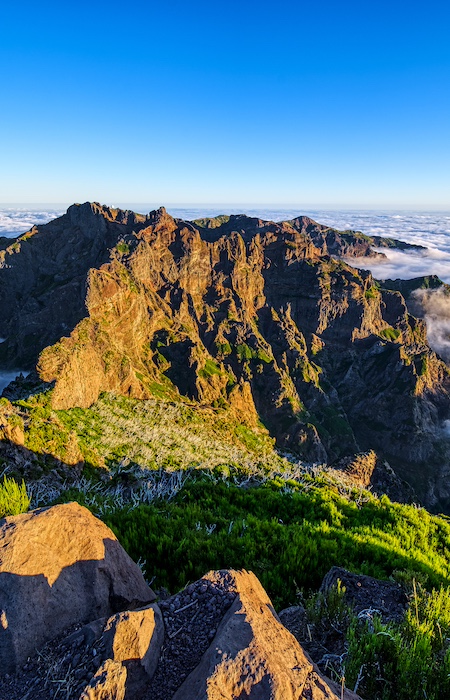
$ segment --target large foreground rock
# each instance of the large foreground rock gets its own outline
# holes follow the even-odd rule
[[[0,521],[0,674],[17,670],[23,663],[46,643],[76,623],[83,623],[109,616],[118,611],[142,606],[153,601],[156,597],[145,582],[140,569],[125,552],[110,529],[77,502],[34,511]]]
[[[198,665],[175,694],[173,700],[236,700],[246,698],[257,700],[338,700],[337,696],[328,683],[317,671],[296,640],[280,622],[265,591],[254,574],[243,571],[232,572],[237,594],[233,604],[223,618],[213,642]],[[226,572],[210,572],[206,577],[219,583]]]

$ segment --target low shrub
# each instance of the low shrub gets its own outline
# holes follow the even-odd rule
[[[150,505],[142,505],[132,510],[120,510],[105,518],[133,559],[145,559],[156,589],[163,586],[175,591],[201,576],[209,569],[226,568],[249,569],[255,572],[278,607],[296,604],[298,589],[316,590],[325,574],[333,565],[342,565],[351,570],[385,579],[397,571],[406,571],[421,578],[430,589],[450,583],[448,554],[450,527],[444,520],[430,515],[424,510],[392,503],[386,498],[371,498],[363,503],[346,499],[327,486],[296,489],[270,481],[261,486],[242,488],[225,479],[219,482],[203,478],[188,481],[171,502],[160,501]]]
[[[0,518],[11,515],[17,515],[28,511],[30,504],[30,499],[27,493],[26,487],[24,481],[19,485],[14,479],[4,476],[3,483],[0,483]]]
[[[398,340],[401,334],[401,331],[392,327],[388,327],[386,328],[381,330],[379,334],[380,336],[389,341],[396,342],[394,341]]]
[[[354,618],[347,635],[349,646],[345,674],[349,687],[356,687],[362,696],[376,700],[423,700],[443,700],[450,697],[450,593],[448,587],[428,592],[419,586],[415,586],[413,595],[404,620],[398,623],[382,624],[377,617],[367,623]]]

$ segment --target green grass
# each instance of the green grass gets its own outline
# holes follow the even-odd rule
[[[225,342],[217,342],[216,344],[217,352],[222,355],[226,356],[231,354],[232,350],[231,344],[227,341],[223,341]]]
[[[420,372],[420,376],[424,376],[427,374],[428,368],[428,359],[426,355],[423,355],[421,359]]]
[[[373,238],[367,235],[362,233],[362,232],[350,230],[345,230],[347,231],[343,231],[339,232],[342,237],[355,238],[364,241],[368,243],[373,243]]]
[[[379,335],[385,339],[389,341],[395,342],[400,337],[401,333],[401,331],[392,327],[388,327],[380,331]]]
[[[125,255],[127,255],[130,253],[130,249],[129,245],[125,242],[121,241],[115,247],[118,253]]]
[[[376,615],[373,624],[363,623],[353,620],[347,635],[349,643],[349,649],[345,672],[347,681],[352,688],[363,668],[359,692],[365,697],[377,700],[389,700],[394,697],[398,700],[443,700],[450,697],[450,593],[447,587],[442,587],[429,593],[418,585],[414,585],[413,596],[404,620],[398,623],[382,624]]]
[[[17,515],[28,511],[30,504],[30,499],[27,493],[26,487],[23,481],[20,485],[13,479],[8,478],[4,476],[2,484],[0,481],[0,519],[10,515]]]
[[[241,362],[248,361],[254,359],[259,360],[267,364],[272,362],[273,358],[266,353],[263,349],[259,348],[256,350],[251,348],[245,343],[236,346],[236,353],[238,357]]]
[[[87,409],[53,410],[51,406],[51,391],[15,403],[25,425],[25,446],[44,460],[50,455],[72,465],[76,453],[93,467],[112,467],[124,458],[144,469],[188,469],[193,467],[212,470],[219,465],[226,465],[233,468],[240,465],[243,470],[264,472],[289,470],[291,464],[276,452],[273,440],[263,426],[252,428],[238,422],[233,414],[219,405],[215,408],[199,407],[176,395],[171,384],[164,385],[154,382],[149,386],[155,398],[143,401],[104,393],[95,404]],[[206,366],[209,377],[221,371],[211,360]]]
[[[273,362],[273,358],[266,353],[261,349],[258,349],[257,353],[256,354],[256,359],[260,360],[265,363],[268,364],[272,362]]]
[[[364,295],[367,300],[373,299],[378,297],[377,296],[379,295],[378,287],[377,285],[373,285],[365,291]]]
[[[107,521],[132,557],[145,559],[148,563],[148,576],[154,576],[154,587],[166,586],[173,592],[213,568],[244,568],[253,570],[259,577],[278,608],[295,603],[298,588],[316,589],[331,565],[343,565],[352,570],[385,579],[397,571],[407,571],[409,576],[415,575],[432,588],[449,584],[450,526],[446,521],[414,507],[391,503],[387,498],[378,499],[370,497],[361,505],[357,492],[348,500],[328,486],[275,479],[257,487],[243,489],[234,485],[230,479],[212,481],[204,477],[189,481],[172,501],[140,506],[132,510],[121,510],[109,516]]]
[[[236,346],[236,352],[238,357],[241,362],[251,360],[254,356],[254,351],[245,343]]]
[[[222,224],[227,223],[230,219],[230,215],[217,215],[219,216],[208,218],[203,218],[197,219],[192,221],[192,223],[202,228],[208,228],[212,229],[220,227]]]
[[[216,363],[213,359],[207,359],[203,368],[198,371],[199,376],[204,378],[208,378],[213,376],[222,374],[220,367]]]

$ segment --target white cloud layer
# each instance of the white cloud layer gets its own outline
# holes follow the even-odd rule
[[[404,252],[386,249],[381,250],[387,257],[387,261],[364,260],[360,266],[371,270],[375,277],[380,279],[397,278],[408,279],[414,277],[436,274],[445,282],[450,283],[450,213],[442,212],[419,213],[399,212],[319,212],[314,212],[318,221],[331,225],[339,229],[349,229],[359,230],[368,235],[376,235],[398,239],[413,244],[425,246],[428,251],[416,252]]]
[[[43,224],[63,214],[64,210],[32,210],[5,208],[0,208],[0,236],[11,237],[15,237],[27,231],[34,225]]]
[[[425,251],[417,252],[405,252],[383,248],[379,250],[387,256],[387,260],[373,259],[368,258],[359,260],[351,259],[347,260],[351,265],[370,270],[376,279],[380,280],[391,279],[409,279],[433,274],[438,276],[445,282],[450,283],[450,253],[430,248]]]
[[[443,287],[433,290],[423,289],[419,289],[412,293],[422,308],[427,328],[428,341],[431,347],[444,359],[447,364],[450,363],[450,295]]]

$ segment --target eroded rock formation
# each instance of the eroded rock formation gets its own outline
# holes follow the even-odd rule
[[[389,239],[376,239],[353,232],[339,232],[302,217],[279,224],[239,215],[191,222],[174,219],[162,208],[145,216],[88,203],[72,206],[62,218],[33,229],[0,251],[0,335],[7,338],[0,346],[0,365],[31,368],[37,360],[41,379],[53,384],[53,408],[88,407],[104,391],[114,391],[138,398],[150,397],[157,390],[179,393],[201,404],[225,406],[252,425],[261,419],[282,447],[311,462],[331,462],[356,452],[373,450],[409,482],[428,508],[450,508],[449,439],[442,425],[450,418],[449,369],[428,346],[424,322],[412,316],[400,292],[380,288],[369,272],[353,268],[333,255],[360,258],[378,254],[372,247],[407,246]]]

